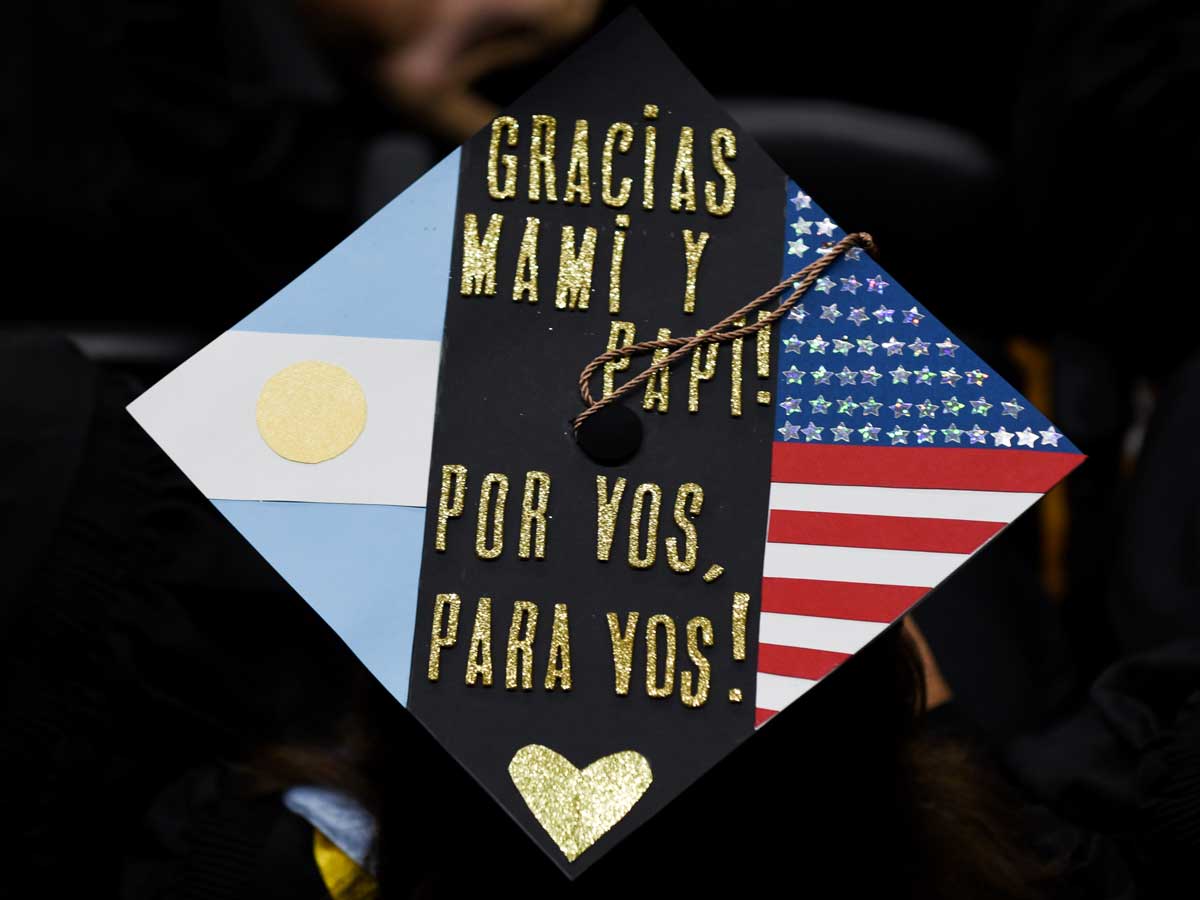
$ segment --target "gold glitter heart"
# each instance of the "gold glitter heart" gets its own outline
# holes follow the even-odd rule
[[[621,751],[598,759],[581,771],[561,755],[544,746],[532,744],[519,749],[509,764],[510,777],[532,812],[569,861],[573,861],[626,815],[652,783],[652,770],[644,756],[632,750]]]

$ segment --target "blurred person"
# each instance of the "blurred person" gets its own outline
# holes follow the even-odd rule
[[[300,0],[300,6],[326,40],[355,56],[393,102],[440,135],[458,144],[487,124],[498,113],[498,106],[478,93],[475,83],[490,73],[532,60],[583,34],[594,21],[601,4],[596,0],[321,0]]]
[[[595,16],[596,2],[462,0],[440,3],[411,0],[223,0],[199,4],[170,0],[67,1],[32,9],[32,40],[17,50],[16,70],[27,57],[33,80],[27,133],[18,125],[14,138],[30,144],[27,162],[5,170],[3,220],[28,248],[14,254],[38,288],[36,304],[21,296],[3,310],[9,321],[35,319],[62,327],[167,328],[208,332],[224,327],[288,283],[487,119],[492,107],[472,90],[472,81],[579,36]]]

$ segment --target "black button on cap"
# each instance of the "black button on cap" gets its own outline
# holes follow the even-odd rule
[[[576,443],[592,460],[603,465],[613,466],[622,464],[631,458],[640,447],[643,435],[642,423],[635,413],[622,405],[610,404],[603,407],[586,419],[576,431]]]

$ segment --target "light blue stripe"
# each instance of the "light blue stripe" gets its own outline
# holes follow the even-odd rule
[[[442,340],[454,226],[460,151],[454,151],[298,278],[236,325],[235,330],[367,337]]]
[[[341,637],[371,672],[402,704],[406,704],[426,509],[395,506],[270,501],[214,500],[215,505],[289,583]]]
[[[286,808],[308,821],[359,866],[370,871],[374,870],[369,857],[376,830],[375,818],[352,797],[339,790],[311,785],[289,788],[282,797]]]

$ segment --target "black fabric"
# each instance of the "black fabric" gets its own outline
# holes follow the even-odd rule
[[[16,255],[38,277],[37,303],[24,298],[0,311],[7,318],[47,321],[95,321],[225,328],[285,285],[359,224],[358,195],[365,151],[373,138],[406,125],[350,72],[338,68],[317,50],[290,0],[223,0],[198,4],[176,0],[65,0],[34,6],[33,100],[31,153],[13,176],[22,188],[0,211],[0,218],[30,243],[30,253]]]
[[[1028,54],[1014,133],[1014,168],[1028,240],[1070,244],[1069,261],[1055,253],[1025,262],[1025,283],[1045,286],[1048,303],[1024,325],[1089,338],[1114,351],[1126,370],[1171,373],[1180,361],[1177,353],[1162,352],[1158,340],[1129,341],[1129,306],[1150,281],[1161,253],[1194,245],[1200,233],[1200,187],[1193,173],[1200,154],[1200,126],[1193,112],[1200,93],[1200,7],[1176,0],[1052,0],[1041,4]],[[1198,321],[1193,305],[1185,302],[1173,309],[1171,327],[1177,334],[1192,333]],[[1066,271],[1072,288],[1065,294],[1059,289]]]
[[[1162,391],[1144,441],[1138,468],[1127,490],[1128,501],[1124,516],[1108,602],[1116,636],[1123,652],[1137,652],[1158,646],[1179,636],[1200,637],[1200,474],[1196,467],[1196,448],[1200,442],[1200,355],[1192,357]]]
[[[1009,768],[1031,793],[1081,827],[1114,837],[1130,861],[1139,882],[1152,895],[1169,896],[1176,878],[1190,871],[1200,847],[1200,640],[1180,640],[1116,664],[1097,681],[1084,705],[1076,713],[1044,732],[1015,741],[1007,752]]]
[[[256,796],[242,778],[224,767],[211,766],[191,771],[156,797],[147,815],[147,824],[142,841],[122,854],[129,860],[122,875],[121,896],[130,900],[169,898],[204,900],[303,900],[329,897],[313,858],[313,826],[284,809],[277,794]]]
[[[13,588],[0,594],[4,625],[0,638],[0,688],[3,692],[0,769],[27,871],[53,875],[56,886],[92,895],[99,886],[114,886],[152,797],[191,767],[246,755],[262,740],[303,740],[323,734],[347,711],[354,661],[340,643],[167,460],[123,409],[141,388],[126,379],[94,370],[63,340],[27,335],[5,338],[0,349],[0,380],[14,387],[3,399],[4,438],[0,485],[6,531],[5,564]]]

